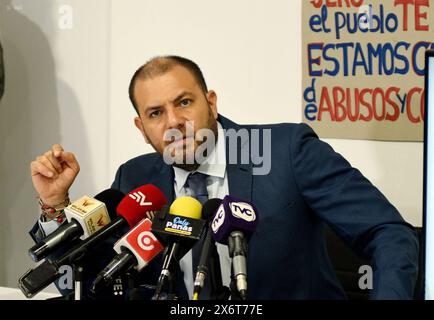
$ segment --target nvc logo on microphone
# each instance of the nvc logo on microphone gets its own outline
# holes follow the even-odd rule
[[[230,208],[233,216],[244,220],[248,222],[256,221],[256,217],[255,212],[253,208],[250,204],[242,202],[231,202],[230,204]]]
[[[225,213],[224,206],[222,203],[215,214],[211,227],[214,233],[217,233],[220,227],[222,226],[225,219]]]

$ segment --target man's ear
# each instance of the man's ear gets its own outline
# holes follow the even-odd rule
[[[217,95],[214,90],[209,90],[206,95],[206,97],[212,111],[214,117],[216,120],[218,116],[217,105]]]
[[[143,136],[146,142],[147,143],[149,144],[150,142],[144,130],[143,125],[143,124],[140,117],[135,117],[134,120],[135,125],[139,130]]]

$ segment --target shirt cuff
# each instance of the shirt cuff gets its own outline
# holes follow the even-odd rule
[[[49,235],[53,232],[58,229],[58,227],[63,223],[60,223],[55,219],[52,220],[47,222],[43,222],[39,219],[38,218],[38,223],[41,229],[45,235],[45,237]]]

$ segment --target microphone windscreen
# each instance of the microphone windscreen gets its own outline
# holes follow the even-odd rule
[[[185,197],[180,197],[175,200],[171,205],[169,209],[169,213],[174,215],[181,216],[194,219],[201,219],[202,213],[202,205],[197,199],[187,196],[183,196]]]
[[[255,230],[258,222],[258,212],[254,205],[244,200],[227,195],[223,199],[221,204],[217,211],[211,224],[211,227],[215,241],[223,244],[227,244],[228,238],[232,231],[242,231],[247,239],[249,239]]]
[[[201,219],[202,206],[199,201],[191,197],[179,197],[173,202],[171,206],[164,206],[152,222],[152,231],[156,234],[159,239],[165,246],[174,241],[181,241],[184,249],[191,248],[195,241],[199,239],[203,232],[206,221]]]
[[[220,205],[221,205],[222,199],[218,198],[212,198],[205,202],[202,209],[202,219],[207,221],[211,221]]]
[[[117,207],[117,214],[125,219],[129,225],[131,227],[135,226],[138,222],[144,218],[152,219],[156,212],[160,210],[167,202],[167,199],[161,190],[152,184],[146,184],[128,193],[121,201]]]
[[[104,203],[105,204],[111,220],[115,219],[117,216],[116,208],[125,196],[126,195],[122,192],[118,190],[114,189],[107,189],[97,194],[94,198]]]

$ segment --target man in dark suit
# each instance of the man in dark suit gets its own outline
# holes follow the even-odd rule
[[[371,298],[386,299],[412,299],[417,274],[418,242],[413,228],[405,222],[397,211],[377,189],[330,146],[320,140],[306,124],[239,125],[217,114],[217,93],[208,89],[199,68],[190,60],[174,56],[154,58],[135,73],[130,85],[130,97],[138,115],[134,121],[144,138],[157,152],[132,159],[119,167],[112,187],[126,193],[146,183],[152,183],[164,192],[169,201],[183,195],[192,195],[191,175],[195,172],[200,173],[206,181],[209,197],[222,197],[227,194],[250,201],[257,207],[259,214],[258,226],[249,243],[247,267],[250,299],[342,299],[345,295],[336,278],[327,255],[323,229],[325,222],[358,253],[369,260],[374,271]],[[31,163],[33,183],[44,204],[51,205],[63,203],[68,190],[79,170],[78,164],[73,154],[64,151],[59,144]],[[206,161],[185,162],[189,155],[195,155],[206,142],[197,138],[201,130],[213,133],[218,143],[212,143],[205,158],[217,155],[225,160],[214,165]],[[188,289],[182,293],[183,298],[191,297],[191,271],[191,256],[187,255],[181,265],[182,277]],[[227,247],[219,246],[224,282],[229,278]],[[231,137],[235,133],[247,133],[245,141],[232,148]],[[147,281],[158,275],[158,262],[146,268]],[[174,130],[181,133],[180,138],[164,139],[165,134]],[[263,150],[265,157],[260,158],[253,150]],[[188,130],[188,122],[195,124],[192,132]],[[249,161],[240,161],[247,153]],[[41,224],[38,233],[42,234],[44,228]],[[266,152],[270,161],[267,168]],[[168,159],[175,163],[168,164]]]

